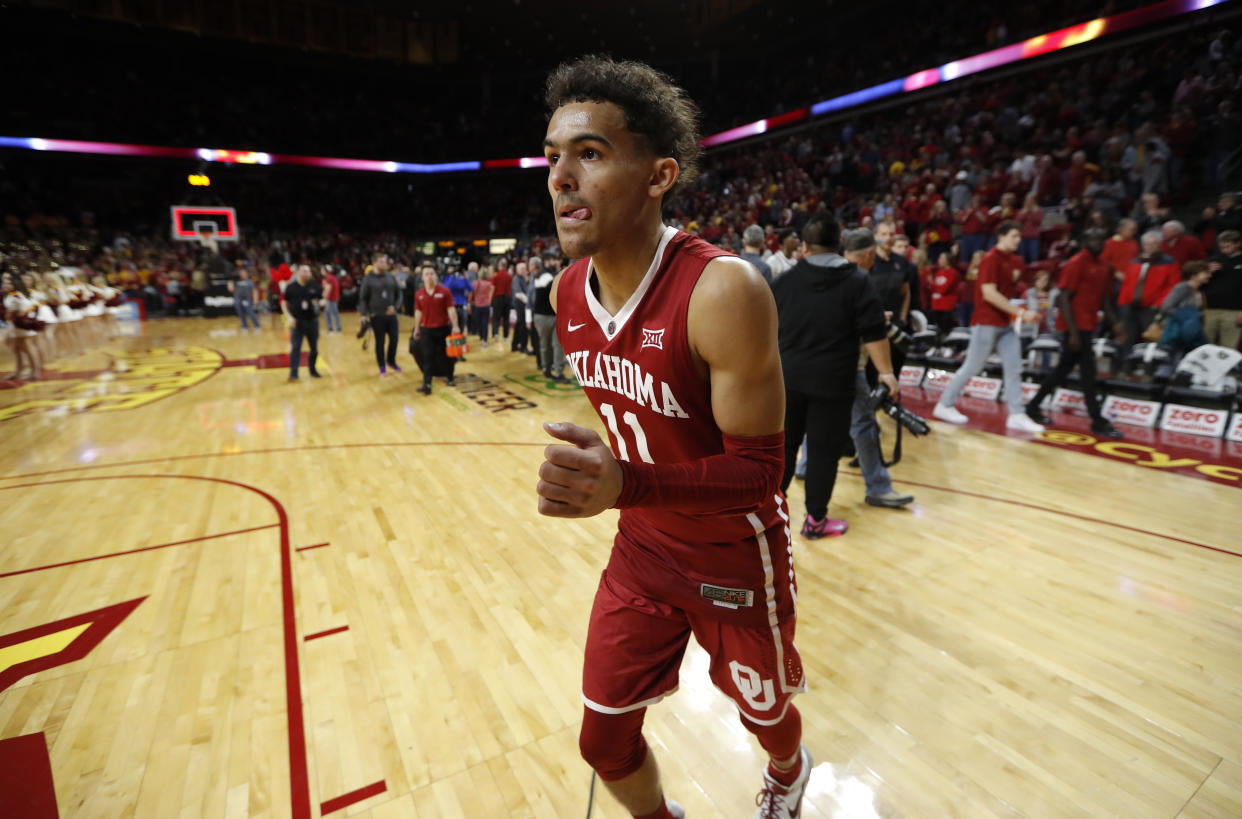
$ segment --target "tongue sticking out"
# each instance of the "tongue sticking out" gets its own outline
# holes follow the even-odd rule
[[[567,214],[568,217],[579,220],[585,220],[590,218],[591,214],[590,208],[578,208],[571,211]]]

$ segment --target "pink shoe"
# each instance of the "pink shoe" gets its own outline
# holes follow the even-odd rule
[[[846,521],[825,517],[818,520],[808,515],[801,531],[802,536],[807,539],[818,539],[826,537],[835,537],[843,534],[849,529]]]

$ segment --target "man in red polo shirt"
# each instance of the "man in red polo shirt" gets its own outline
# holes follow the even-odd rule
[[[965,424],[970,419],[953,406],[969,381],[982,370],[993,350],[998,350],[1002,359],[1005,397],[1010,409],[1006,425],[1008,429],[1035,434],[1042,433],[1045,429],[1026,415],[1022,399],[1021,382],[1022,367],[1021,344],[1014,320],[1037,323],[1041,316],[1020,306],[1024,301],[1019,282],[1025,269],[1025,264],[1017,252],[1022,236],[1021,225],[1015,221],[1004,221],[997,227],[997,243],[985,256],[979,268],[970,340],[965,360],[934,408],[933,415],[941,420],[957,424]]]
[[[415,295],[415,309],[413,338],[421,342],[423,384],[419,391],[425,395],[430,395],[433,374],[439,370],[447,371],[447,386],[455,386],[454,370],[455,360],[447,357],[445,343],[450,330],[455,334],[459,332],[452,294],[446,286],[437,283],[437,275],[433,265],[427,263],[422,269],[423,288]]]
[[[1160,232],[1150,231],[1142,235],[1141,243],[1142,253],[1123,268],[1122,284],[1117,300],[1124,337],[1119,353],[1123,371],[1130,371],[1128,355],[1131,348],[1141,340],[1141,335],[1154,319],[1165,297],[1181,279],[1180,266],[1176,260],[1162,252],[1162,237]]]
[[[1026,414],[1037,423],[1047,425],[1052,421],[1039,409],[1043,400],[1062,384],[1075,366],[1079,367],[1081,384],[1090,418],[1092,433],[1107,438],[1121,438],[1122,434],[1101,414],[1097,393],[1095,353],[1092,345],[1099,322],[1099,312],[1103,308],[1110,327],[1117,324],[1108,297],[1112,292],[1114,281],[1108,265],[1100,258],[1104,247],[1104,233],[1095,229],[1084,232],[1083,249],[1069,260],[1062,272],[1057,295],[1057,329],[1063,336],[1063,348],[1057,367],[1046,376],[1039,390],[1026,407]]]

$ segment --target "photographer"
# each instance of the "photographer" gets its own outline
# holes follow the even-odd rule
[[[913,502],[914,495],[896,493],[881,453],[878,425],[875,416],[877,407],[872,397],[865,366],[868,356],[864,353],[855,377],[855,391],[851,413],[850,434],[855,446],[866,487],[865,501],[868,505],[890,508],[901,508]],[[871,271],[876,259],[876,241],[871,231],[862,228],[847,232],[842,242],[844,258],[865,271]],[[885,318],[891,322],[892,314],[886,309]],[[902,297],[901,288],[897,287],[897,296]],[[890,352],[897,352],[890,346]]]
[[[844,534],[848,527],[846,521],[830,519],[827,513],[837,471],[837,465],[849,433],[861,339],[879,370],[879,379],[895,397],[900,389],[892,371],[883,312],[877,293],[866,272],[837,253],[841,229],[830,212],[820,210],[803,227],[804,258],[775,280],[772,287],[779,317],[779,342],[786,393],[785,436],[785,468],[780,488],[786,491],[793,477],[797,448],[805,433],[807,440],[806,518],[801,535],[808,540]]]

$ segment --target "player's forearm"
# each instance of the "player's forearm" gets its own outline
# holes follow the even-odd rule
[[[761,436],[724,436],[725,453],[682,463],[656,464],[620,462],[624,485],[615,504],[616,508],[648,507],[671,508],[694,514],[740,513],[750,510],[771,497],[778,491],[784,467],[784,432]]]
[[[998,289],[990,289],[985,288],[982,294],[985,301],[999,311],[1015,317],[1021,313],[1021,309],[1012,305],[1006,297],[1000,293]]]

